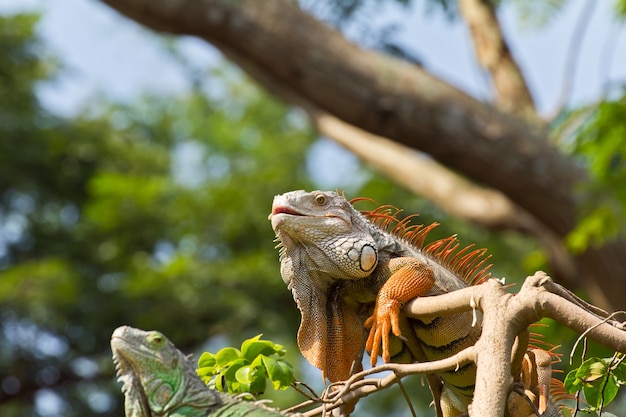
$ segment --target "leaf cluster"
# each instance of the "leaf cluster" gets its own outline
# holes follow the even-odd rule
[[[564,381],[565,388],[569,394],[578,394],[581,390],[589,407],[586,411],[600,415],[608,415],[603,412],[603,408],[612,402],[616,397],[621,386],[626,385],[626,365],[623,361],[623,354],[613,358],[601,358],[593,357],[586,360],[576,369],[569,372]]]
[[[622,144],[626,133],[626,122],[623,116],[626,109],[626,96],[618,100],[602,102],[586,119],[574,137],[572,150],[588,168],[594,180],[581,187],[580,194],[590,203],[585,213],[581,213],[581,219],[576,229],[568,236],[567,243],[572,250],[579,253],[585,250],[589,245],[598,246],[609,240],[626,234],[626,189],[623,185],[626,181],[626,150]]]
[[[234,394],[249,393],[255,396],[265,393],[268,378],[275,390],[286,390],[295,380],[292,366],[282,358],[286,352],[283,347],[268,340],[261,340],[261,334],[243,342],[240,349],[229,347],[224,348],[215,353],[205,352],[199,358],[197,372],[204,382],[220,391]]]

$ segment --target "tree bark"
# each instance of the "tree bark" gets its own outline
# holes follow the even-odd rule
[[[584,170],[574,161],[552,147],[545,136],[525,123],[479,102],[416,66],[385,55],[360,49],[338,33],[301,10],[290,0],[257,1],[207,0],[101,0],[127,16],[156,30],[201,37],[224,51],[264,86],[277,86],[352,125],[427,153],[443,164],[466,175],[474,181],[498,190],[531,215],[546,229],[558,237],[564,237],[574,228],[584,195],[576,194],[576,185],[590,180]],[[557,279],[565,276],[587,288],[589,283],[580,277],[594,277],[597,281],[594,302],[608,309],[626,308],[626,259],[626,243],[618,241],[590,251],[575,259],[575,267],[568,271],[554,271]]]

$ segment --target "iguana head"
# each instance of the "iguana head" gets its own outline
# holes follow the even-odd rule
[[[322,370],[324,376],[334,382],[348,377],[353,363],[362,348],[364,331],[363,321],[347,287],[369,277],[378,264],[378,251],[371,226],[363,217],[345,198],[337,193],[319,191],[307,192],[299,190],[279,195],[274,198],[270,221],[279,241],[282,278],[291,290],[302,317],[298,337],[298,345],[304,357],[312,364]]]
[[[205,386],[196,374],[186,357],[162,334],[156,331],[145,331],[126,326],[116,328],[111,339],[111,346],[118,379],[123,385],[122,390],[125,396],[125,409],[126,417],[147,417],[169,415],[175,410],[186,410],[180,415],[195,416],[206,415],[207,409],[220,403],[219,397]]]
[[[270,219],[275,232],[285,253],[303,250],[302,256],[307,258],[309,270],[316,269],[325,274],[341,279],[356,279],[368,276],[376,266],[378,250],[367,221],[363,217],[343,196],[335,192],[314,191],[310,192],[299,190],[279,195],[274,198]]]

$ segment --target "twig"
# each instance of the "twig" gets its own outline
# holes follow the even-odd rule
[[[571,94],[572,87],[576,72],[576,63],[584,36],[597,2],[596,0],[587,0],[580,14],[573,31],[569,46],[564,68],[563,82],[559,100],[552,116],[548,119],[552,120],[560,114],[566,106]]]
[[[581,340],[585,338],[587,334],[593,330],[601,325],[609,322],[615,315],[624,313],[620,311],[611,314],[605,318],[601,321],[590,327],[580,334],[573,346],[570,352],[570,366],[573,362],[573,356],[576,349]]]
[[[398,381],[398,385],[400,389],[400,390],[403,395],[411,413],[412,417],[417,417],[416,413],[413,406],[409,396],[400,378]]]
[[[440,360],[431,362],[410,364],[397,364],[393,363],[380,365],[353,375],[347,380],[342,382],[333,384],[327,388],[326,393],[321,400],[324,404],[302,414],[306,417],[315,416],[337,408],[351,401],[361,398],[390,387],[398,382],[402,378],[409,375],[438,373],[456,368],[474,360],[476,356],[475,346],[471,346],[450,357]],[[393,372],[385,377],[365,379],[366,376],[387,371]],[[344,385],[341,389],[334,390],[330,389],[339,385]]]

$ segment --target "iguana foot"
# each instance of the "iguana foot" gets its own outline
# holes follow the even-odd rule
[[[376,365],[378,355],[381,354],[385,362],[390,362],[391,358],[389,344],[390,331],[398,337],[402,337],[399,327],[399,318],[402,305],[398,300],[390,300],[383,305],[376,305],[374,312],[365,322],[365,327],[370,330],[368,338],[366,342],[366,351],[370,354],[372,367]]]
[[[375,306],[374,313],[365,321],[365,327],[370,330],[366,344],[366,349],[370,355],[372,367],[376,364],[378,353],[382,356],[385,362],[390,362],[391,358],[389,340],[391,332],[402,339],[399,322],[401,309],[405,303],[417,297],[428,293],[434,284],[435,278],[431,268],[414,258],[401,257],[390,259],[389,264],[391,275],[378,293]]]

